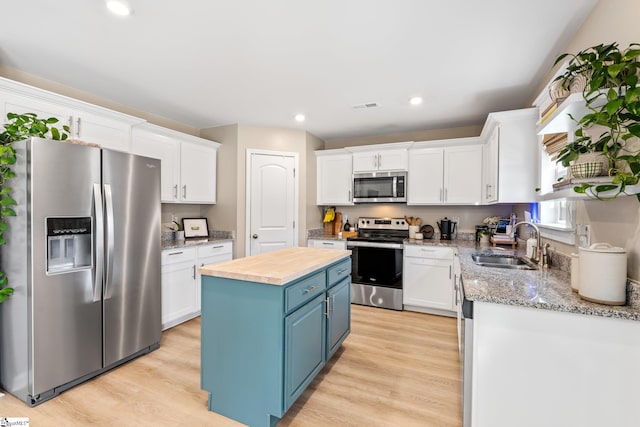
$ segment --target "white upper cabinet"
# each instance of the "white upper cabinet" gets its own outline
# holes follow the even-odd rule
[[[485,159],[486,170],[484,175],[483,196],[483,203],[523,203],[537,201],[536,188],[538,184],[538,171],[539,141],[536,131],[537,109],[532,107],[527,109],[490,113],[483,129],[481,137],[487,146],[487,155]]]
[[[409,150],[409,166],[407,180],[407,204],[439,204],[443,203],[444,150],[444,149],[445,148],[420,148]]]
[[[180,160],[181,169],[180,198],[183,203],[216,203],[216,171],[217,147],[212,146],[213,143],[206,145],[202,143],[195,143],[182,141]]]
[[[179,202],[180,167],[179,161],[180,157],[180,143],[177,139],[164,135],[157,130],[155,132],[147,123],[139,126],[134,127],[132,131],[132,153],[158,159],[161,160],[161,202]]]
[[[450,147],[445,150],[444,157],[444,202],[448,204],[481,204],[482,198],[482,160],[483,146],[478,144],[468,146]]]
[[[167,203],[191,203],[212,204],[216,202],[216,164],[218,143],[145,123],[135,127],[132,132],[132,152],[161,160],[161,201]]]
[[[130,151],[131,135],[131,126],[144,122],[144,120],[110,110],[5,79],[0,79],[0,107],[2,115],[2,123],[6,120],[7,113],[11,112],[20,114],[27,113],[34,113],[43,119],[54,117],[60,121],[54,126],[61,128],[65,125],[70,126],[69,138],[97,144],[104,148],[127,152]]]
[[[389,171],[406,171],[408,167],[408,153],[407,149],[412,143],[394,143],[390,144],[380,144],[375,146],[349,147],[346,149],[353,152],[353,173],[364,172]]]
[[[479,138],[461,138],[449,140],[418,142],[409,151],[409,165],[407,181],[408,192],[407,205],[456,204],[480,204],[482,199],[482,159],[483,147]]]
[[[326,150],[316,151],[317,169],[317,205],[353,205],[352,189],[353,187],[352,162],[352,154],[346,150],[341,149],[337,150]]]

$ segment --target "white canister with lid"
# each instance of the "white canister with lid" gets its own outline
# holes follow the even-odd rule
[[[627,259],[625,250],[619,247],[615,247],[607,243],[596,243],[587,248],[579,248],[579,275],[580,279],[579,292],[580,297],[586,300],[598,303],[613,305],[624,305],[626,301],[627,267]]]

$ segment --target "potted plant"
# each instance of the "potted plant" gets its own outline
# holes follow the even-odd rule
[[[611,183],[598,185],[587,183],[574,187],[574,191],[599,199],[612,199],[624,193],[627,186],[639,184],[640,176],[640,147],[637,139],[640,135],[640,87],[637,87],[640,70],[640,44],[634,43],[625,49],[620,49],[617,42],[606,45],[602,44],[588,48],[574,55],[565,53],[557,58],[555,64],[570,56],[565,72],[556,78],[565,88],[572,87],[580,79],[584,85],[582,95],[588,112],[582,117],[572,118],[577,121],[576,138],[560,152],[557,161],[567,166],[578,160],[581,155],[589,153],[604,155],[607,174],[613,178]],[[596,136],[592,136],[589,132],[602,132]],[[608,191],[606,198],[601,194]],[[636,195],[640,201],[640,194]]]
[[[174,235],[174,239],[177,240],[185,240],[185,236],[183,226],[179,223],[177,221],[173,221],[174,227],[173,226]]]
[[[12,146],[13,142],[33,137],[49,138],[56,140],[64,140],[68,138],[69,126],[63,126],[61,130],[53,126],[59,120],[55,118],[40,119],[33,113],[18,114],[14,113],[7,113],[8,123],[3,125],[5,129],[0,135],[0,245],[4,245],[6,241],[4,235],[9,226],[7,221],[8,217],[17,215],[12,207],[17,204],[11,196],[12,188],[7,185],[9,180],[15,176],[12,167],[16,161],[16,154]],[[9,281],[7,276],[0,271],[0,303],[4,302],[15,290],[8,286]]]
[[[478,241],[483,244],[486,243],[490,243],[490,239],[493,234],[493,231],[489,228],[483,228],[478,231]]]

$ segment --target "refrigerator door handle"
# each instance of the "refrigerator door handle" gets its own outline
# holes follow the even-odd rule
[[[93,296],[93,302],[97,302],[101,300],[102,296],[102,283],[104,264],[104,242],[103,238],[104,228],[104,220],[102,196],[101,188],[100,184],[93,184],[94,199],[95,217],[94,233],[95,243],[95,262]]]
[[[113,200],[111,186],[108,184],[104,184],[104,189],[106,213],[106,263],[105,286],[105,294],[104,299],[111,299],[112,287],[111,281],[113,273],[113,262],[114,240],[114,221]]]

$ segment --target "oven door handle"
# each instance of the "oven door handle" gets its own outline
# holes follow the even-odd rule
[[[356,241],[347,241],[347,248],[360,247],[382,248],[389,249],[403,249],[403,243],[384,243],[378,242]]]

